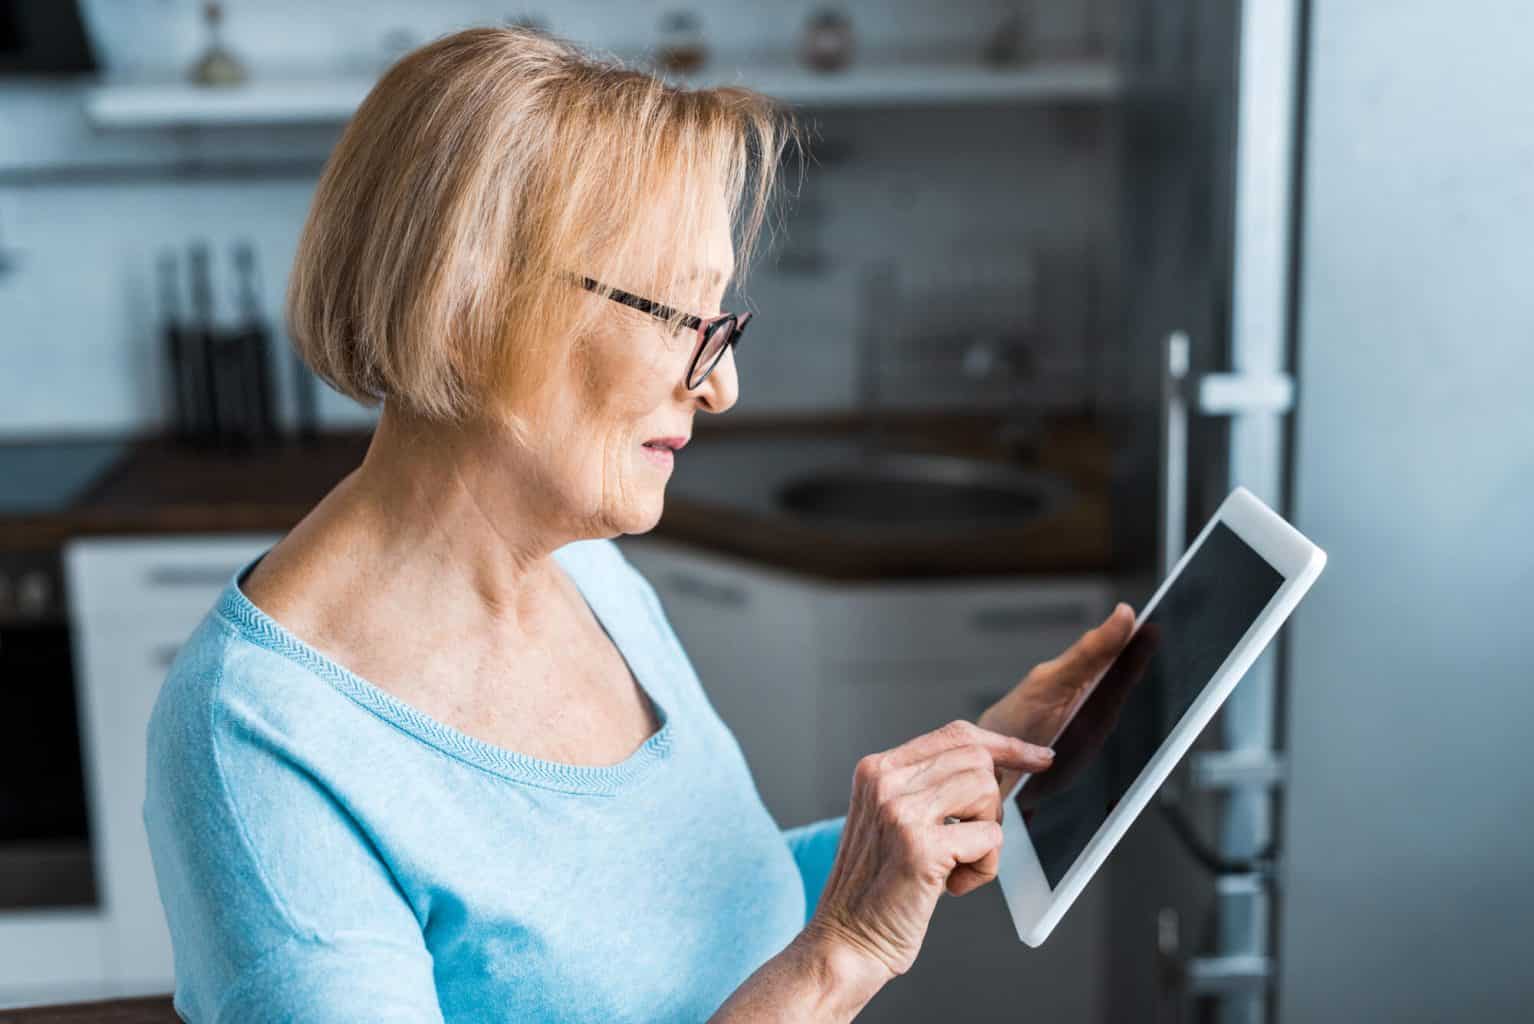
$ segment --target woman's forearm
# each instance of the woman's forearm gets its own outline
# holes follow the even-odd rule
[[[753,973],[711,1018],[711,1024],[767,1024],[771,1022],[850,1022],[892,976],[887,969],[814,928],[813,924]]]

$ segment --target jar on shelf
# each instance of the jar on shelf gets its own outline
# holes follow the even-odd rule
[[[822,9],[812,14],[807,21],[801,39],[801,57],[806,67],[823,72],[841,70],[850,63],[853,50],[853,33],[850,19],[840,11],[832,9]]]
[[[672,11],[663,15],[660,22],[661,36],[656,56],[659,67],[666,73],[690,74],[699,70],[707,63],[707,50],[698,15],[690,11]]]
[[[223,5],[217,1],[203,4],[203,18],[209,42],[207,48],[189,69],[188,76],[194,83],[207,86],[230,86],[242,84],[247,78],[246,68],[236,55],[224,45],[222,35]]]
[[[1020,65],[1035,57],[1029,12],[1024,4],[1017,4],[1003,15],[987,38],[982,51],[982,58],[985,63],[997,67],[1010,67]]]

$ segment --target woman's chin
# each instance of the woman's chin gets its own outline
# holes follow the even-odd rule
[[[628,506],[616,518],[615,526],[620,533],[628,535],[636,535],[649,532],[657,526],[662,516],[664,503],[664,488],[657,488],[655,495],[649,500]]]

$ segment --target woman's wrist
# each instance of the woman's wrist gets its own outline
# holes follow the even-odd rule
[[[860,952],[833,932],[814,921],[787,946],[758,969],[711,1017],[711,1024],[720,1024],[815,1021],[819,1024],[852,1021],[893,974],[878,961]]]
[[[857,948],[817,920],[812,920],[785,952],[796,958],[811,979],[820,996],[826,1015],[817,1019],[851,1020],[893,976],[893,972],[881,961]]]

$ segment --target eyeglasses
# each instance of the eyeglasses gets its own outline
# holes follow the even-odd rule
[[[723,358],[724,354],[732,345],[736,345],[754,313],[725,313],[705,319],[693,315],[680,313],[675,309],[615,288],[609,288],[588,277],[580,277],[575,280],[586,290],[597,292],[614,301],[665,321],[679,318],[682,325],[698,332],[698,343],[689,366],[686,381],[689,390],[698,388]]]

